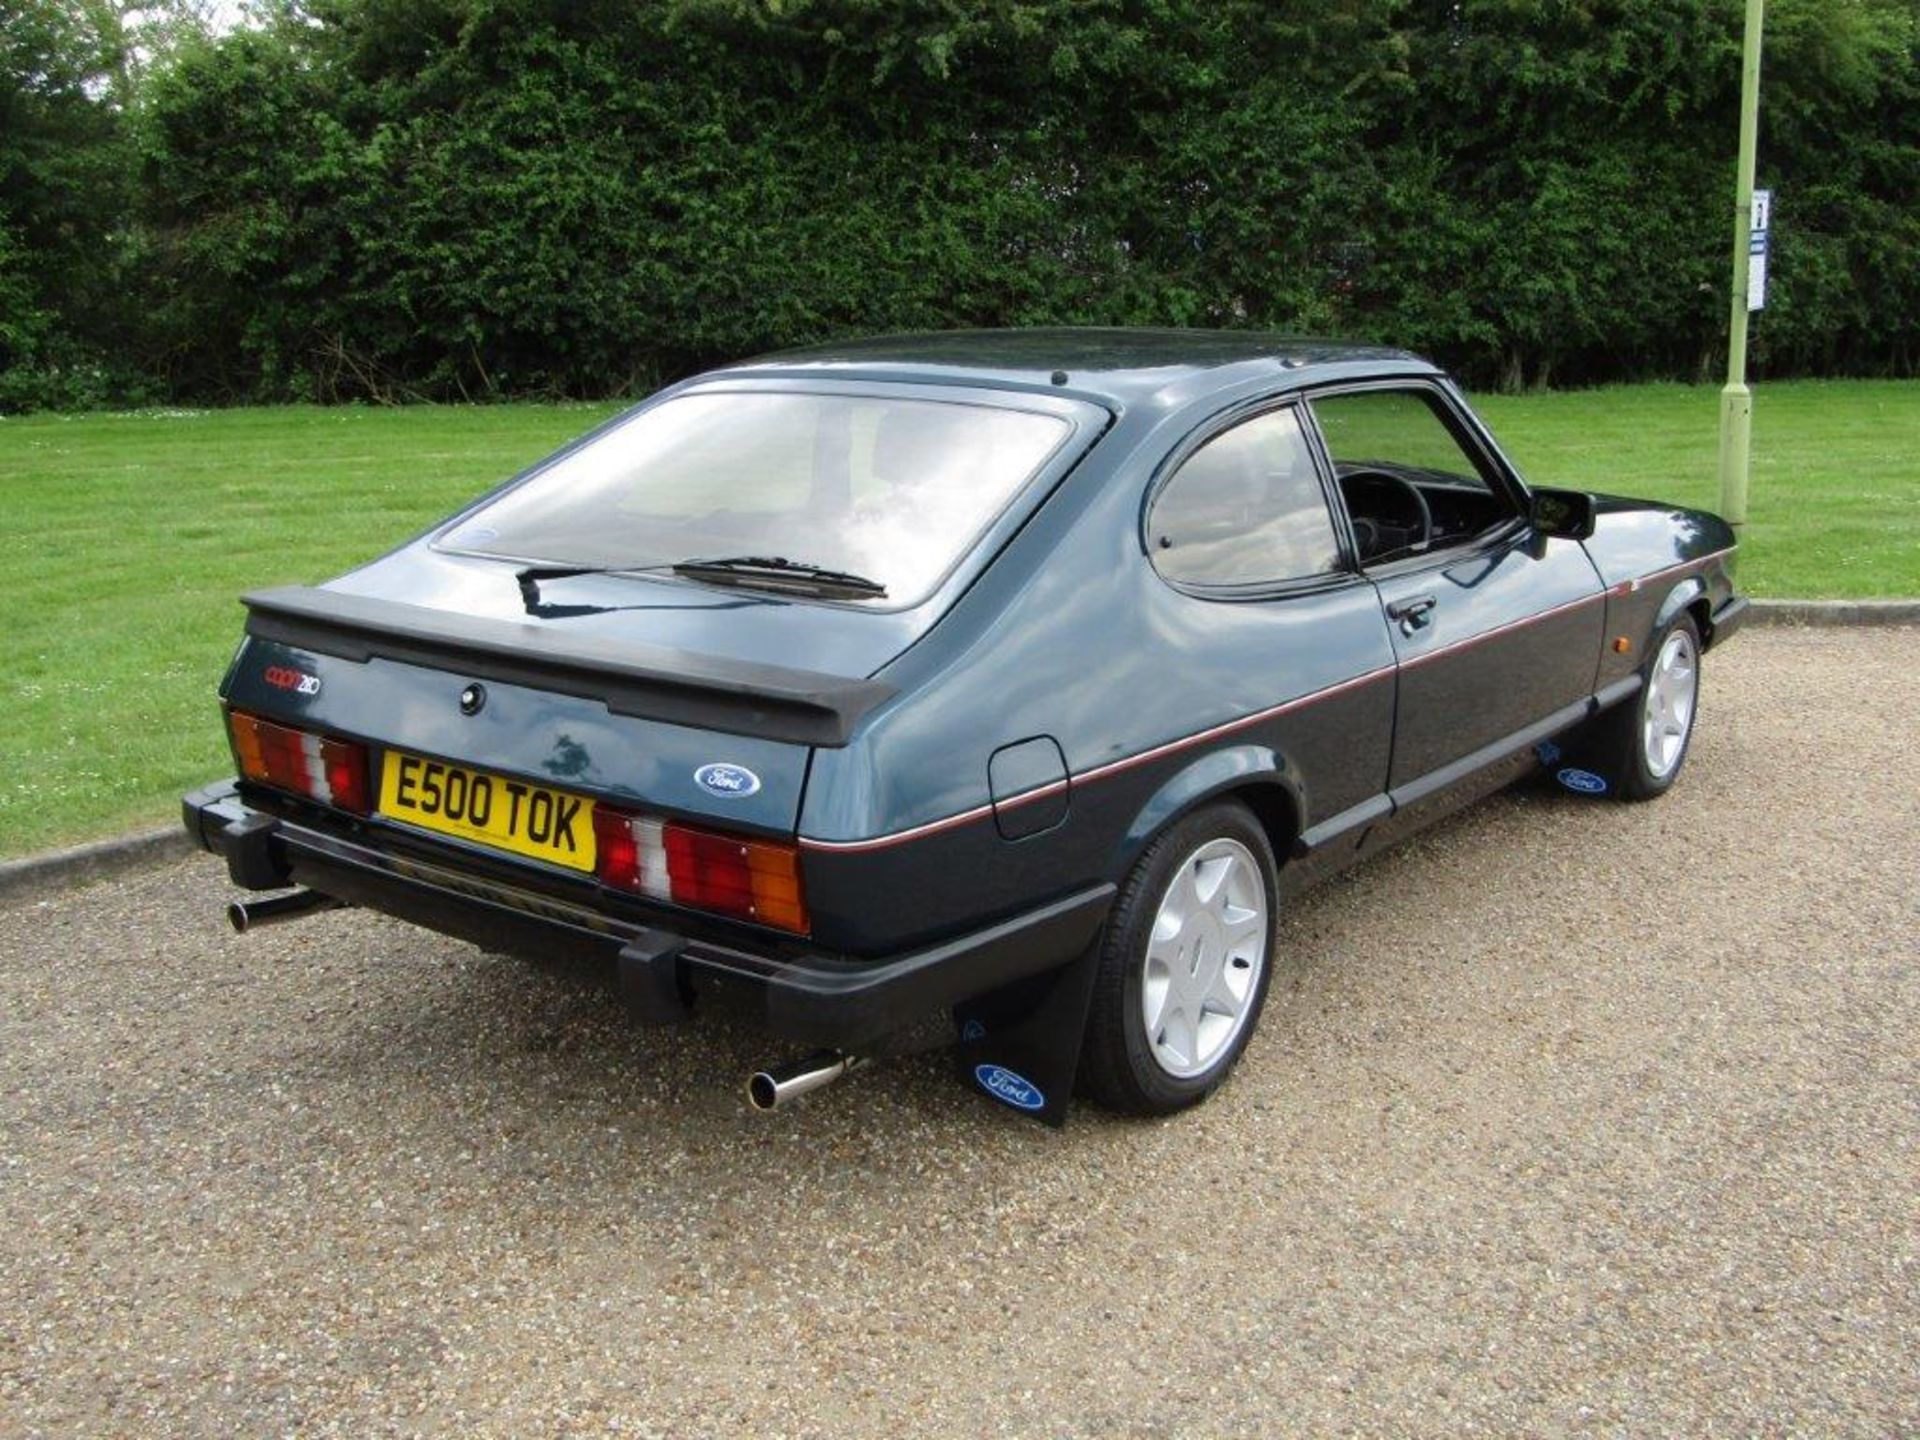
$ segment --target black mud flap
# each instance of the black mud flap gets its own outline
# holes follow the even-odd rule
[[[1543,769],[1565,789],[1573,793],[1585,796],[1604,796],[1610,787],[1606,779],[1592,771],[1573,764],[1563,763],[1569,758],[1558,744],[1551,740],[1541,742],[1533,748]]]
[[[1057,1129],[1065,1125],[1100,957],[1096,943],[1070,964],[1014,983],[957,1007],[954,1016],[961,1038],[956,1054],[963,1080],[999,1102]]]

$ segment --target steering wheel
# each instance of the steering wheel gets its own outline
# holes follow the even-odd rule
[[[1402,520],[1416,536],[1406,547],[1415,553],[1427,550],[1433,535],[1433,523],[1429,504],[1418,487],[1401,475],[1383,469],[1355,468],[1340,475],[1341,488],[1347,499],[1363,558],[1379,543],[1379,528],[1375,521],[1359,514],[1355,491],[1370,489],[1377,495],[1383,488],[1394,493],[1400,514],[1383,517],[1391,523]]]

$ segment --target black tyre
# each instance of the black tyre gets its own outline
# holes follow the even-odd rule
[[[1219,1086],[1240,1056],[1257,1023],[1271,977],[1277,895],[1275,858],[1263,828],[1244,806],[1226,801],[1195,811],[1168,827],[1145,849],[1119,894],[1104,934],[1079,1074],[1081,1093],[1117,1111],[1145,1115],[1166,1115],[1198,1103]]]
[[[1642,672],[1643,685],[1636,694],[1593,720],[1588,765],[1606,781],[1611,793],[1626,801],[1644,801],[1664,794],[1678,778],[1688,753],[1698,711],[1701,640],[1695,621],[1683,611],[1655,639]]]

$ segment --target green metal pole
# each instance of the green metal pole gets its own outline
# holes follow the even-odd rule
[[[1729,523],[1739,528],[1746,522],[1752,399],[1746,380],[1748,320],[1749,243],[1757,145],[1758,104],[1764,0],[1747,0],[1743,49],[1741,112],[1737,169],[1728,367],[1728,379],[1722,393],[1720,433],[1720,512]]]

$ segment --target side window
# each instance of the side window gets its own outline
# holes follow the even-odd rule
[[[1463,544],[1513,518],[1514,510],[1480,463],[1443,419],[1437,396],[1422,388],[1361,391],[1317,397],[1311,403],[1352,521],[1362,563],[1386,561]]]
[[[1290,407],[1262,414],[1217,436],[1190,456],[1160,492],[1148,517],[1148,540],[1155,567],[1168,580],[1205,585],[1242,585],[1312,577],[1338,569],[1339,552],[1330,514],[1296,410]]]

